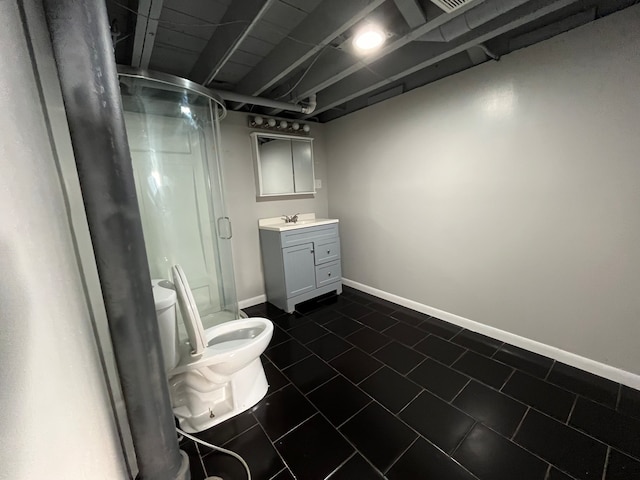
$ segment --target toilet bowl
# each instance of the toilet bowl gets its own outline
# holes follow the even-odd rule
[[[182,268],[177,264],[171,270],[176,299],[181,311],[189,341],[180,343],[172,356],[163,349],[176,346],[171,338],[163,338],[176,330],[167,326],[171,312],[167,304],[169,295],[156,295],[163,300],[162,306],[156,303],[160,328],[165,364],[168,360],[173,364],[167,373],[173,410],[181,429],[189,433],[200,432],[240,413],[253,406],[265,396],[268,386],[260,356],[270,342],[273,332],[273,325],[268,319],[256,317],[230,321],[205,330]],[[157,289],[165,288],[161,282],[154,282],[154,299]],[[174,299],[173,317],[176,322]]]

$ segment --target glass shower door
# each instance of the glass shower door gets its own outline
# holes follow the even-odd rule
[[[137,78],[121,79],[125,117],[150,271],[152,278],[170,279],[170,267],[179,263],[184,269],[205,328],[238,318],[238,311],[230,243],[231,226],[226,214],[218,150],[218,107],[207,98],[194,92],[150,80]]]

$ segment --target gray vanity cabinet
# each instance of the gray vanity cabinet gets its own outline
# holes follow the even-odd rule
[[[274,305],[290,313],[294,311],[296,304],[333,291],[340,294],[342,290],[338,222],[326,225],[305,227],[284,231],[260,230],[260,238],[267,296],[267,300]]]

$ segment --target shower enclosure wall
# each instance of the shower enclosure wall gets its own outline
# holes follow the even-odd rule
[[[170,279],[169,269],[179,263],[186,273],[205,328],[238,318],[238,310],[230,242],[231,226],[225,207],[219,151],[219,121],[226,112],[222,103],[210,95],[193,90],[198,87],[188,81],[167,75],[121,69],[119,71],[123,106],[150,271],[152,278]]]

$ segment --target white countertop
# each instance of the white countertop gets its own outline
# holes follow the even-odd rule
[[[285,216],[259,219],[259,229],[277,231],[285,231],[334,223],[338,223],[339,219],[316,218],[315,213],[298,214],[298,221],[294,223],[286,223],[283,218]]]

